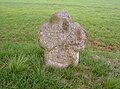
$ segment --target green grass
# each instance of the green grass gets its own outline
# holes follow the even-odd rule
[[[120,32],[120,0],[63,0],[7,0],[0,0],[0,89],[120,89]],[[80,61],[77,67],[72,65],[67,68],[63,69],[58,69],[44,66],[44,50],[39,47],[37,33],[39,30],[41,25],[49,21],[50,16],[54,13],[61,10],[66,10],[71,16],[73,21],[80,23],[86,30],[88,34],[89,41],[87,46],[85,50],[80,53]]]

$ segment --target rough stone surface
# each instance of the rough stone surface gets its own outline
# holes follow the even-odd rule
[[[40,46],[44,48],[45,52],[45,63],[47,66],[51,66],[63,68],[66,67],[71,64],[77,65],[79,61],[79,52],[84,49],[87,42],[87,36],[85,30],[77,23],[75,23],[71,21],[71,17],[64,11],[60,11],[52,15],[49,22],[43,25],[40,30],[38,34],[40,45]]]

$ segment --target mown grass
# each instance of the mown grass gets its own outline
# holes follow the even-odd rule
[[[0,0],[0,69],[0,89],[119,89],[120,87],[120,40],[119,42],[120,34],[120,30],[119,32],[120,26],[120,0],[99,0],[101,1],[95,0],[65,0],[66,1],[60,0],[29,0],[31,1],[25,0]],[[47,22],[53,13],[60,10],[64,10],[68,12],[71,16],[73,21],[80,23],[86,30],[88,34],[89,40],[87,47],[84,51],[80,52],[80,61],[77,67],[72,65],[67,68],[63,69],[58,69],[44,66],[44,50],[39,47],[37,33],[41,25]]]

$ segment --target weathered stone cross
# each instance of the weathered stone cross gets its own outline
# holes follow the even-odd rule
[[[43,25],[40,30],[38,34],[39,38],[40,46],[44,48],[45,52],[45,62],[46,66],[52,66],[62,68],[66,67],[71,64],[77,65],[79,61],[79,52],[83,49],[84,49],[87,42],[87,36],[85,30],[77,23],[75,23],[71,21],[71,17],[64,11],[60,11],[52,15],[49,22]]]

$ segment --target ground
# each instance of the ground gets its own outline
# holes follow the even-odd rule
[[[0,89],[120,89],[120,30],[120,0],[0,0]],[[52,14],[60,10],[64,10],[68,12],[71,16],[73,21],[81,24],[86,30],[88,35],[89,41],[85,50],[80,53],[80,63],[76,66],[72,66],[72,65],[67,68],[63,69],[58,69],[44,66],[44,50],[41,48],[39,46],[37,34],[41,25],[47,22]]]

